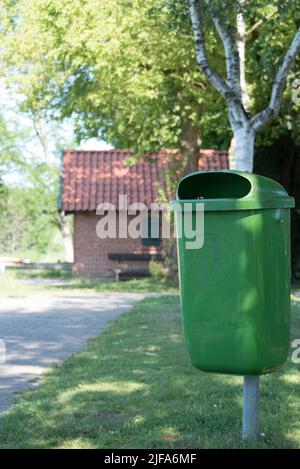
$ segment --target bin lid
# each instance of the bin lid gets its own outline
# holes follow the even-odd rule
[[[189,174],[182,178],[177,187],[176,201],[171,202],[171,206],[176,202],[188,202],[192,203],[191,207],[197,203],[205,203],[204,210],[215,211],[260,209],[283,208],[291,208],[295,206],[294,198],[289,196],[285,189],[278,182],[263,176],[245,172],[229,170],[221,170],[219,171],[201,171]]]

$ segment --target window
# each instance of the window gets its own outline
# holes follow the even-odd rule
[[[142,246],[160,246],[161,241],[160,238],[160,220],[159,215],[153,215],[152,213],[152,218],[150,214],[142,220],[141,232],[142,236],[141,241],[142,239]]]

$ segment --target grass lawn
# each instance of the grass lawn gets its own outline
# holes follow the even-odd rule
[[[24,297],[42,293],[63,295],[86,291],[90,293],[105,292],[167,292],[176,292],[177,288],[162,281],[160,282],[150,277],[142,279],[134,279],[127,281],[116,282],[112,280],[98,279],[91,279],[76,277],[70,272],[66,271],[36,270],[24,270],[10,269],[4,274],[0,275],[0,297]],[[42,283],[46,281],[51,283]]]
[[[64,364],[53,369],[36,390],[23,393],[0,420],[0,448],[22,447],[39,448],[48,447],[71,448],[201,448],[246,447],[241,441],[242,378],[202,373],[191,367],[184,348],[177,295],[170,295],[145,300],[135,305],[131,312],[114,321],[102,335],[92,340],[84,351],[68,359]],[[261,404],[261,430],[265,435],[256,446],[266,448],[300,448],[300,367],[289,361],[281,371],[262,377]],[[293,338],[300,337],[300,304],[295,302],[293,308]]]

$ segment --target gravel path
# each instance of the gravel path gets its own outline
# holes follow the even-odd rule
[[[30,298],[0,299],[0,348],[5,342],[6,354],[6,362],[0,365],[0,411],[5,410],[9,405],[12,396],[29,387],[36,386],[39,378],[46,369],[84,347],[88,339],[99,334],[106,326],[108,322],[129,310],[132,303],[144,298],[147,294],[115,293],[83,294],[71,296],[34,296]]]

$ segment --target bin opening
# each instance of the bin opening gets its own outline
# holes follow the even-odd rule
[[[241,175],[225,172],[199,172],[186,177],[179,183],[177,194],[180,200],[202,199],[211,199],[232,198],[237,199],[245,197],[251,191],[251,185],[250,181]]]

